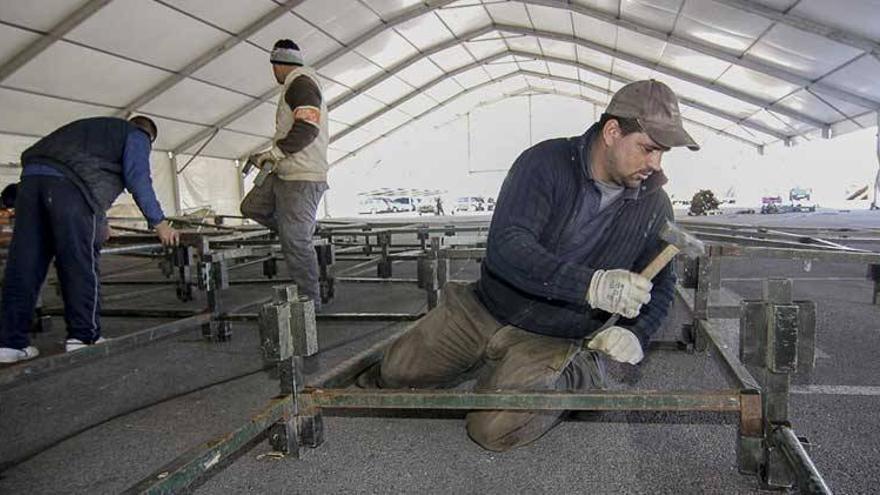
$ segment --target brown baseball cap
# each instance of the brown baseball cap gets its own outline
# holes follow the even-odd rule
[[[656,143],[669,148],[685,146],[692,151],[700,150],[700,146],[695,141],[683,128],[677,97],[671,89],[664,83],[652,79],[638,81],[627,84],[615,93],[606,109],[607,114],[623,118],[636,118],[642,128]]]

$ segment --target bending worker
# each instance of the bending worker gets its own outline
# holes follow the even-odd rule
[[[579,390],[602,387],[605,357],[634,365],[643,360],[643,349],[666,316],[673,297],[674,273],[668,265],[652,283],[637,273],[663,248],[657,236],[662,225],[673,217],[671,202],[662,187],[667,180],[661,169],[661,156],[672,147],[700,148],[683,128],[676,95],[664,84],[650,79],[622,87],[613,97],[601,119],[581,136],[544,141],[523,152],[513,164],[502,186],[490,228],[480,279],[474,284],[447,283],[441,303],[391,345],[379,367],[368,370],[358,379],[360,385],[393,388],[450,386],[477,372],[475,390]],[[501,452],[530,443],[552,428],[561,418],[563,411],[472,411],[467,416],[467,430],[471,438],[485,448]],[[614,312],[623,315],[618,324],[595,335],[587,350],[582,350],[583,339],[598,329]]]
[[[272,149],[248,158],[258,167],[273,166],[272,173],[260,184],[256,184],[241,203],[241,214],[277,232],[280,238],[282,251],[291,277],[301,293],[314,301],[316,311],[320,308],[319,270],[317,256],[312,241],[316,223],[317,208],[323,194],[328,189],[327,178],[328,165],[327,154],[329,139],[327,110],[316,71],[305,65],[299,48],[292,40],[285,39],[277,41],[269,57],[276,80],[283,88],[277,105],[276,128]]]
[[[147,117],[139,116],[130,120],[102,117],[78,120],[59,128],[24,151],[21,158],[23,170],[16,201],[16,224],[9,251],[2,292],[2,325],[0,329],[0,363],[11,363],[36,357],[39,350],[30,345],[28,333],[39,292],[47,273],[49,264],[54,257],[64,303],[67,337],[64,348],[69,352],[101,341],[99,264],[106,223],[106,212],[123,190],[127,189],[162,243],[167,246],[178,244],[179,234],[167,222],[154,192],[150,175],[150,149],[158,133],[155,123]]]

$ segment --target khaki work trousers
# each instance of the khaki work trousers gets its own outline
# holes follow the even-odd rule
[[[454,385],[474,371],[477,377],[474,391],[496,390],[581,390],[601,387],[604,382],[604,363],[601,356],[591,351],[581,351],[581,340],[552,337],[530,332],[511,325],[501,325],[488,312],[476,297],[472,284],[449,283],[445,286],[440,304],[417,322],[413,328],[394,342],[386,353],[381,364],[378,383],[382,388],[439,387]],[[532,442],[554,427],[560,420],[564,411],[490,411],[470,411],[466,419],[468,433],[475,442],[489,450],[506,451]]]
[[[314,301],[316,311],[321,305],[318,258],[312,240],[317,220],[317,209],[322,196],[328,188],[327,182],[285,181],[272,174],[259,186],[255,185],[242,201],[240,208],[243,216],[252,219],[270,229],[278,232],[282,251],[291,277],[298,288],[299,293],[308,297]]]

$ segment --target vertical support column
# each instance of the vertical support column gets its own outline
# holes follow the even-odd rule
[[[873,281],[872,304],[876,305],[880,305],[880,264],[872,264],[868,266],[868,275],[869,279]]]
[[[221,291],[229,288],[229,281],[228,262],[221,257],[218,261],[212,256],[208,239],[203,236],[200,256],[199,271],[199,288],[205,291],[209,310],[212,316],[211,321],[202,325],[202,335],[207,340],[217,342],[225,342],[231,340],[231,322],[227,320],[222,320],[221,317],[224,312],[224,307]]]
[[[270,427],[268,434],[269,442],[273,449],[296,458],[300,456],[301,439],[296,426],[298,410],[297,396],[303,387],[301,356],[296,356],[294,350],[293,335],[291,331],[291,300],[297,299],[297,287],[293,286],[275,287],[275,296],[273,301],[264,305],[260,313],[260,344],[265,365],[273,367],[280,381],[280,395],[293,395],[289,406],[285,408],[282,419]]]
[[[174,203],[173,207],[174,209],[174,215],[180,215],[182,211],[182,203],[180,191],[178,169],[179,167],[177,155],[171,154],[169,162],[170,163]]]
[[[791,375],[812,362],[812,350],[807,351],[809,363],[799,363],[799,353],[806,351],[804,345],[813,345],[815,312],[814,306],[807,302],[793,303],[791,279],[769,279],[764,282],[763,301],[744,301],[741,319],[740,344],[740,355],[742,362],[751,368],[761,387],[763,426],[763,452],[760,458],[760,467],[757,471],[764,485],[774,488],[789,488],[795,483],[794,474],[782,451],[767,439],[775,429],[789,423],[789,399]],[[799,327],[811,325],[811,317],[813,328],[804,328],[805,341],[799,340]],[[801,315],[801,307],[808,313],[812,310],[812,314]],[[754,444],[750,452],[754,456]]]
[[[303,357],[317,354],[317,335],[313,301],[304,296],[299,296],[295,285],[288,286],[276,286],[273,302],[264,305],[260,314],[260,325],[261,347],[265,364],[277,368],[281,396],[291,395],[292,399],[284,412],[283,418],[269,429],[269,444],[276,450],[297,458],[301,455],[301,447],[316,447],[323,442],[323,422],[319,411],[312,410],[305,416],[300,408],[299,397],[304,387],[303,369]]]
[[[381,254],[381,259],[377,265],[377,276],[380,278],[392,278],[392,261],[390,258],[390,252],[391,234],[387,232],[383,232],[378,234],[377,238]]]
[[[423,224],[418,227],[417,235],[417,239],[419,242],[421,251],[424,251],[428,248],[427,244],[429,237],[429,232],[428,228],[429,228],[427,224]]]
[[[694,298],[694,306],[693,317],[694,321],[692,334],[694,341],[695,350],[703,352],[707,350],[708,343],[706,338],[700,330],[700,326],[697,322],[701,320],[708,321],[709,317],[709,310],[710,298],[713,290],[717,290],[720,286],[720,258],[712,255],[711,249],[707,255],[697,259],[697,273],[696,288]]]
[[[370,233],[371,227],[368,227],[363,228],[365,244],[364,245],[364,254],[368,256],[372,254],[372,247],[370,237],[371,237]]]
[[[184,245],[180,245],[173,248],[171,254],[173,267],[177,268],[178,277],[176,287],[176,294],[178,299],[183,302],[187,302],[193,300],[193,267],[195,264],[195,251],[192,246]]]
[[[320,242],[315,244],[315,248],[319,264],[319,273],[320,295],[322,304],[327,304],[335,297],[335,278],[331,272],[331,268],[335,261],[335,247],[324,239]]]
[[[431,250],[425,253],[424,276],[424,287],[426,291],[427,303],[428,310],[435,308],[439,302],[440,290],[438,283],[438,260],[440,252],[441,238],[437,237],[431,237]]]

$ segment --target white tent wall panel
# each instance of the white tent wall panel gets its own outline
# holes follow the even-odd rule
[[[392,30],[381,33],[371,38],[357,47],[356,51],[363,57],[368,60],[386,70],[390,68],[401,60],[408,58],[419,52],[403,37]]]
[[[527,36],[505,35],[507,43],[513,51],[515,50],[533,53],[540,53],[541,49],[540,45],[538,43],[537,39],[531,36]]]
[[[341,122],[349,124],[353,124],[357,122],[376,111],[386,106],[381,102],[367,95],[359,95],[335,109],[332,113],[332,118]]]
[[[668,43],[641,34],[626,30],[621,29],[618,35],[616,47],[621,52],[636,56],[651,62],[655,62],[660,60]]]
[[[880,58],[876,55],[867,55],[846,66],[825,78],[823,81],[837,87],[843,88],[872,99],[880,101],[880,67]]]
[[[549,39],[541,39],[540,44],[543,54],[551,56],[573,60],[576,56],[575,44]]]
[[[286,14],[253,35],[249,40],[257,44],[267,50],[271,50],[275,42],[280,39],[292,39],[300,47],[306,62],[312,64],[343,46],[339,42],[321,31],[298,16],[293,14]],[[249,4],[250,1],[241,3]]]
[[[574,28],[574,35],[578,38],[590,40],[598,44],[611,47],[615,47],[615,41],[620,30],[617,27],[594,18],[577,14],[572,16],[572,21]]]
[[[573,35],[571,15],[567,10],[556,8],[537,5],[527,5],[527,10],[532,23],[524,25],[540,30],[563,33],[569,35]]]
[[[365,4],[369,5],[372,10],[376,11],[383,20],[387,20],[403,10],[422,3],[422,0],[362,0]]]
[[[240,43],[194,73],[195,77],[254,96],[258,96],[272,89],[276,84],[269,60],[269,54],[263,50],[247,43]]]
[[[2,11],[0,11],[0,19],[9,22],[25,26],[37,30],[46,32],[63,20],[84,4],[87,0],[42,0],[37,2],[27,1],[4,1]]]
[[[260,134],[269,137],[273,136],[275,131],[275,121],[277,110],[277,106],[273,100],[271,103],[267,102],[259,105],[254,109],[231,123],[227,128],[231,130],[237,130],[254,134]]]
[[[252,100],[248,97],[218,88],[190,79],[185,79],[144,106],[142,110],[146,112],[199,123],[209,124],[216,121],[233,110]]]
[[[105,107],[97,106],[43,97],[23,92],[8,89],[0,88],[0,133],[19,134],[38,136],[46,135],[62,125],[77,119],[90,116],[108,116],[114,111]]]
[[[518,66],[514,61],[513,57],[506,57],[489,64],[484,65],[485,70],[492,78],[496,79],[510,73],[518,70]]]
[[[812,80],[819,79],[830,71],[859,55],[859,50],[829,40],[788,26],[777,24],[758,41],[748,52],[745,58],[755,58],[769,63]]]
[[[553,62],[548,62],[547,65],[550,74],[557,76],[565,77],[573,79],[577,79],[578,75],[578,69],[571,65],[565,65]]]
[[[252,22],[273,9],[277,5],[269,0],[249,0],[245,2],[238,0],[163,0],[169,4],[196,17],[206,21],[230,32],[239,32]]]
[[[119,107],[123,106],[136,96],[159,82],[167,76],[166,72],[63,41],[55,43],[9,77],[3,84],[13,87],[25,88],[32,91]]]
[[[487,25],[491,23],[491,19],[482,5],[471,0],[462,0],[436,10],[436,14],[452,31],[457,36],[480,27]]]
[[[401,103],[398,107],[400,110],[410,115],[416,116],[434,107],[436,103],[434,100],[422,94],[417,93],[412,96]]]
[[[659,64],[681,71],[692,73],[707,80],[714,81],[719,77],[730,67],[729,63],[717,59],[706,57],[692,50],[672,44],[667,44]]]
[[[455,81],[459,83],[463,87],[467,89],[489,81],[490,78],[486,71],[481,67],[477,68],[471,69],[455,76],[454,77]]]
[[[349,92],[349,88],[335,82],[325,77],[321,77],[320,72],[318,77],[322,91],[322,96],[329,102],[331,102],[338,97]]]
[[[395,109],[392,109],[380,115],[366,123],[364,127],[367,131],[377,136],[388,132],[402,124],[412,119],[412,116]]]
[[[577,45],[576,50],[577,55],[576,59],[595,68],[608,72],[610,71],[614,60],[611,56]]]
[[[504,24],[527,26],[529,25],[529,18],[524,4],[517,2],[505,2],[497,3],[487,2],[486,7],[490,16],[495,23]]]
[[[184,212],[204,207],[211,207],[217,214],[239,215],[240,194],[239,187],[239,171],[232,160],[197,157],[178,177],[180,191],[181,205]],[[178,160],[178,166],[182,167],[191,157],[187,155],[179,155]]]
[[[325,31],[338,40],[345,42],[350,40],[367,31],[382,20],[373,11],[359,2],[348,0],[308,0],[295,8],[295,14],[309,21],[312,25],[319,26]]]
[[[430,56],[431,60],[435,62],[441,69],[447,72],[450,72],[463,66],[474,62],[474,58],[460,45],[456,45],[452,47]]]
[[[252,150],[260,146],[267,141],[267,137],[261,137],[248,135],[222,130],[206,145],[201,154],[210,157],[241,157],[247,154]],[[195,149],[198,149],[199,144]]]
[[[773,22],[760,16],[748,13],[707,0],[686,2],[679,17],[674,33],[689,38],[710,44],[739,55],[749,48],[761,34],[765,32]]]
[[[442,81],[424,92],[441,102],[461,92],[462,90],[461,86],[453,80],[448,79]]]
[[[417,47],[421,52],[449,38],[450,32],[439,18],[433,12],[427,13],[407,22],[401,24],[396,28],[398,32]]]
[[[464,45],[470,54],[471,54],[478,59],[484,59],[490,56],[508,50],[503,40],[497,38],[498,34],[499,33],[495,32],[490,34],[495,39],[487,39],[476,42],[465,43]]]
[[[738,66],[733,66],[718,79],[718,84],[734,89],[738,89],[745,93],[767,100],[775,101],[784,97],[798,90],[798,86],[768,75]]]
[[[620,3],[622,17],[660,31],[668,32],[672,31],[679,11],[684,0],[635,0]]]
[[[413,87],[397,77],[391,77],[366,91],[367,95],[383,103],[387,104],[395,101],[402,96],[412,92]]]
[[[182,143],[185,137],[197,133],[206,127],[162,118],[147,114],[151,118],[154,120],[157,126],[158,134],[156,141],[153,146],[153,149],[160,150],[168,150],[175,149],[178,145]]]
[[[349,88],[356,86],[368,79],[382,72],[382,69],[357,53],[350,52],[343,55],[320,69],[320,73],[324,76],[332,80]]]
[[[154,65],[173,71],[179,70],[192,60],[228,38],[228,34],[158,3],[139,0],[113,0],[67,34],[66,38]],[[107,29],[114,25],[116,29]]]
[[[432,80],[443,75],[443,71],[438,68],[434,63],[427,59],[423,59],[408,66],[397,73],[397,76],[409,84],[415,87],[419,87]]]
[[[40,35],[21,29],[6,25],[0,24],[0,67],[15,55],[24,48],[40,38]]]
[[[848,115],[857,115],[864,112],[864,108],[842,101],[830,96],[823,94],[819,91],[814,92],[820,96],[818,97],[812,93],[813,90],[801,90],[778,102],[774,107],[779,106],[791,109],[805,114],[825,122],[833,122],[845,117],[838,110],[842,111]],[[834,108],[825,103],[830,103]]]
[[[837,28],[855,33],[870,39],[880,40],[880,24],[877,17],[877,1],[853,0],[834,0],[833,7],[829,9],[829,0],[786,0],[791,3],[783,7],[774,7],[780,11],[785,11],[793,5],[796,5],[789,13],[799,16]],[[767,0],[758,0],[766,5]]]
[[[748,121],[762,124],[772,129],[775,129],[789,135],[793,135],[805,132],[809,132],[813,127],[777,113],[771,110],[761,110],[749,118]]]

